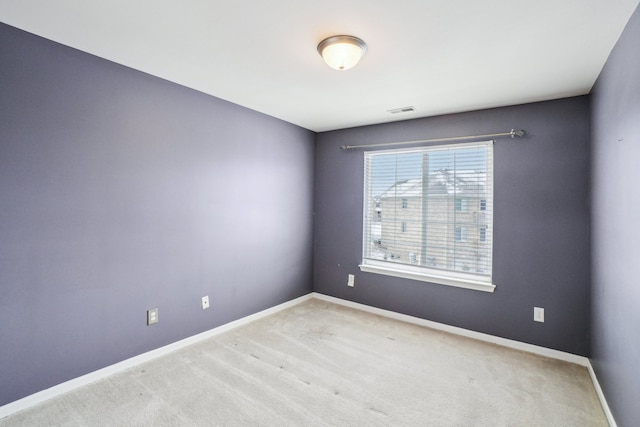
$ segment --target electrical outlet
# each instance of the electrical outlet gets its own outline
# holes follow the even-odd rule
[[[207,296],[203,296],[202,299],[202,308],[203,310],[209,308],[210,306],[209,297]]]
[[[158,323],[158,308],[154,308],[147,311],[147,325],[150,325]]]
[[[544,308],[538,307],[534,307],[534,321],[539,322],[544,322]]]
[[[348,279],[347,286],[352,287],[354,287],[355,283],[355,276],[353,274],[349,274],[348,277]]]

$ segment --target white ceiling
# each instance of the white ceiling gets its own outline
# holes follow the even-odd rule
[[[267,114],[315,131],[320,131],[573,96],[588,93],[639,0],[309,0],[108,0],[0,0],[0,21],[35,34]],[[357,67],[347,71],[334,71],[324,64],[315,47],[322,39],[339,33],[360,36],[368,45],[368,52]],[[386,110],[413,105],[416,112],[392,115]]]

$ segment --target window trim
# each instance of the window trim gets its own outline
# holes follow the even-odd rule
[[[403,264],[398,269],[395,263],[363,257],[359,267],[361,272],[365,272],[390,276],[461,288],[493,293],[496,287],[493,283],[493,273],[491,270],[485,281],[482,276],[455,271],[432,269],[428,267]],[[397,149],[369,151],[364,153],[364,160],[366,165],[367,155],[374,155],[379,153],[404,152],[415,151],[421,148]],[[445,144],[439,146],[456,147],[487,144],[493,150],[494,140],[467,143]],[[493,181],[494,167],[492,154],[491,169],[491,181],[489,197],[492,201],[494,186]],[[367,221],[363,219],[363,249],[366,244],[366,229]],[[364,199],[365,205],[367,200],[367,183],[368,179],[365,171]],[[485,212],[487,208],[487,199],[483,199],[486,208],[480,211]],[[366,211],[366,206],[363,206],[363,216]],[[491,263],[493,271],[493,259]]]
[[[404,264],[402,269],[391,268],[392,263],[381,261],[366,259],[359,265],[360,271],[396,277],[409,279],[438,284],[493,293],[496,287],[493,283],[481,281],[474,278],[469,277],[463,273],[453,272],[446,272],[450,275],[446,277],[437,274],[438,270],[434,270],[423,267],[414,267]]]

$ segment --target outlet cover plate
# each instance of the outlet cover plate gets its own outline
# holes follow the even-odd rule
[[[158,323],[158,308],[153,308],[155,309],[149,309],[147,312],[147,325],[150,325]]]
[[[208,295],[202,297],[202,308],[203,310],[209,308],[210,306],[209,298]]]
[[[534,307],[534,321],[539,322],[544,322],[544,308],[538,307]]]

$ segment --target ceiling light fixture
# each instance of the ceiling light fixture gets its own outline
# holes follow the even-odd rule
[[[338,70],[346,70],[352,68],[357,64],[367,51],[367,47],[364,41],[356,37],[347,35],[337,35],[322,40],[318,45],[317,49],[320,54],[328,65],[332,68]]]

